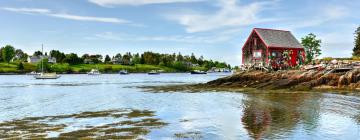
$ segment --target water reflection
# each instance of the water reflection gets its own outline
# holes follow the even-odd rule
[[[244,101],[244,108],[243,112],[244,114],[241,119],[246,129],[251,137],[255,139],[267,138],[276,139],[281,138],[285,138],[282,136],[289,136],[292,131],[296,128],[298,124],[303,123],[306,130],[310,131],[317,127],[318,122],[320,113],[319,115],[320,101],[319,103],[317,99],[320,97],[318,96],[306,94],[273,94],[261,94],[253,95],[249,94],[249,98]],[[310,101],[309,98],[313,98]]]
[[[312,136],[308,138],[320,137],[324,138],[323,136],[334,133],[340,128],[350,130],[350,132],[343,132],[343,130],[338,131],[345,136],[360,136],[359,128],[344,128],[345,122],[339,122],[333,123],[331,127],[324,127],[323,120],[330,116],[334,118],[334,120],[325,120],[326,122],[331,121],[338,121],[342,119],[350,118],[357,122],[358,120],[360,106],[357,97],[343,97],[339,95],[327,94],[294,93],[292,94],[270,93],[263,94],[248,94],[248,98],[243,101],[244,105],[243,114],[241,118],[241,121],[250,136],[254,139],[277,139],[296,138],[300,133],[302,137]],[[331,96],[339,96],[343,98],[334,98],[330,101],[328,101]],[[349,114],[349,108],[353,108],[352,113]],[[329,106],[336,106],[336,108],[329,108]],[[349,133],[352,135],[344,135]],[[299,129],[304,130],[299,132]]]

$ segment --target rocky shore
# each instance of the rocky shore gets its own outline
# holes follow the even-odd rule
[[[277,92],[280,90],[283,92],[287,92],[330,91],[360,91],[360,69],[355,69],[349,70],[345,72],[332,72],[328,70],[318,70],[313,70],[304,71],[300,70],[290,70],[273,72],[253,71],[243,71],[232,75],[227,77],[221,78],[205,83],[190,85],[173,85],[153,87],[142,87],[148,91],[159,92],[184,91],[190,92],[211,91],[237,91],[242,92],[246,91],[257,92],[263,92],[265,89],[268,93],[273,91]]]

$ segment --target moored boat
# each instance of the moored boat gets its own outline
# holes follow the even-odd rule
[[[101,75],[100,71],[97,69],[92,69],[89,73],[88,71],[88,75]]]
[[[153,70],[148,73],[150,75],[159,75],[160,73],[160,72],[156,70]]]
[[[37,79],[56,79],[60,78],[60,75],[58,75],[55,73],[45,73],[44,70],[43,58],[41,56],[41,73],[31,72],[31,74],[34,74],[34,78]],[[43,44],[42,46],[42,54],[43,52]]]
[[[208,73],[203,71],[197,70],[193,70],[195,71],[191,71],[191,74],[206,74]]]
[[[118,73],[121,75],[125,75],[129,74],[127,70],[122,70]]]
[[[62,76],[55,74],[57,73],[41,73],[37,75],[34,75],[34,78],[37,79],[57,79],[61,77]]]

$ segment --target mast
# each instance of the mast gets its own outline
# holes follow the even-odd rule
[[[43,64],[43,57],[44,59],[43,54],[44,56],[43,51],[43,43],[42,46],[42,50],[41,61],[41,65],[42,73],[44,73]]]

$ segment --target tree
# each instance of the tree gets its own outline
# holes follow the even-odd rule
[[[15,48],[10,45],[6,45],[2,50],[2,57],[5,62],[9,63],[15,56]]]
[[[50,57],[54,57],[58,63],[63,63],[64,58],[65,60],[66,55],[63,53],[57,50],[51,50],[50,53]]]
[[[176,57],[176,61],[183,61],[184,59],[185,58],[181,55],[180,51]]]
[[[15,52],[15,59],[24,62],[22,61],[27,61],[28,56],[29,55],[25,53],[20,49],[16,49]]]
[[[191,63],[196,64],[198,64],[198,61],[195,55],[193,54],[195,53],[192,53],[190,59]]]
[[[122,61],[124,65],[129,65],[133,62],[131,62],[132,60],[132,56],[130,52],[128,52],[124,54],[122,58]]]
[[[64,62],[69,64],[72,65],[79,64],[83,63],[82,59],[77,56],[77,54],[73,53],[69,53],[71,54],[66,54],[66,56],[64,60],[63,59]]]
[[[356,30],[354,34],[355,34],[354,45],[355,45],[353,49],[353,56],[360,57],[360,25]]]
[[[134,56],[133,54],[133,58],[132,63],[135,64],[140,64],[141,62],[141,58],[139,54],[140,53],[136,53]]]
[[[111,59],[109,55],[106,55],[105,58],[104,63],[108,63],[107,64],[111,62]]]
[[[1,47],[0,50],[0,62],[3,62],[2,55],[2,51],[4,47]]]
[[[40,51],[35,51],[33,55],[34,56],[40,56],[44,54]]]
[[[321,40],[316,38],[316,37],[317,36],[312,33],[311,33],[306,36],[302,38],[302,44],[305,49],[306,57],[306,63],[310,63],[311,62],[317,57],[320,55],[321,55],[321,48],[320,50],[321,44]]]
[[[47,72],[50,68],[50,64],[49,66],[48,59],[46,58],[44,59],[43,59],[38,63],[37,64],[37,69],[41,71],[43,68],[44,72]]]
[[[17,68],[19,69],[17,70],[23,71],[24,70],[24,66],[22,62],[19,63]]]

